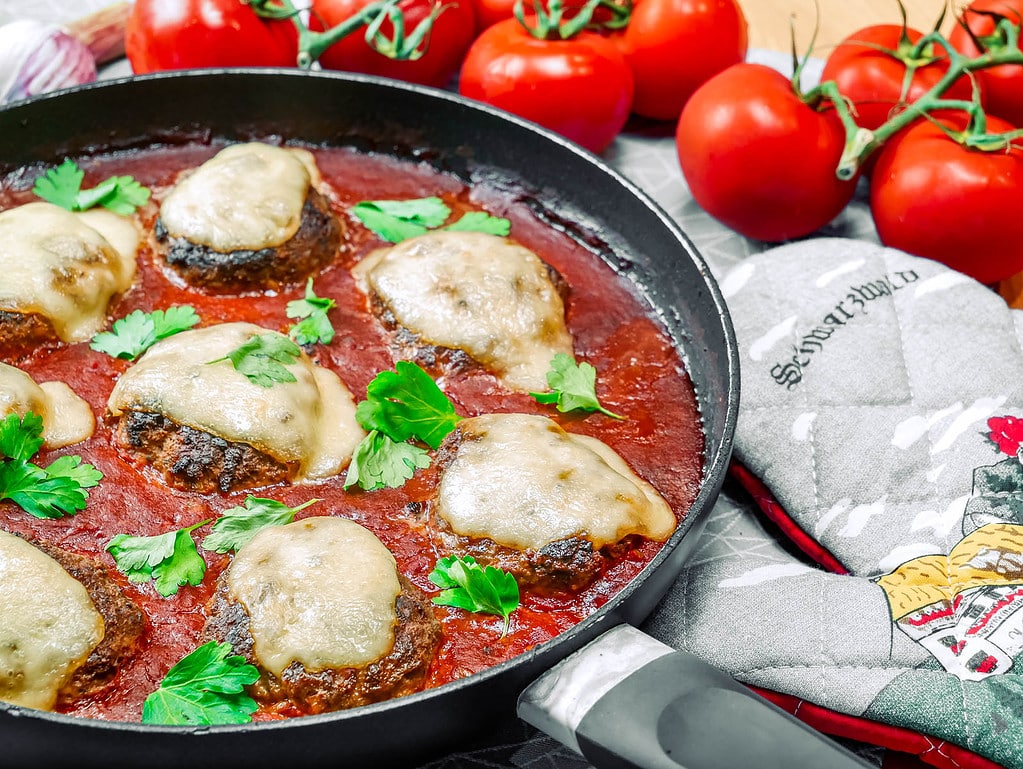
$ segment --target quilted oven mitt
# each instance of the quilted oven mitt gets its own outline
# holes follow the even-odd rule
[[[995,292],[939,264],[859,240],[818,239],[791,244],[748,258],[722,277],[721,285],[733,317],[740,348],[741,402],[735,449],[735,476],[801,552],[755,518],[749,505],[725,495],[715,508],[699,551],[645,630],[732,673],[826,732],[914,753],[937,767],[1023,767],[1023,329],[1023,311],[1011,310]]]

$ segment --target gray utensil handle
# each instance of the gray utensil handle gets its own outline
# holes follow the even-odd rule
[[[688,653],[674,650],[628,626],[620,626],[597,639],[530,686],[519,699],[519,715],[574,748],[600,769],[742,769],[863,769],[870,764],[732,679],[729,675]],[[589,690],[573,695],[572,690],[596,667],[604,673]],[[551,713],[568,714],[567,722],[552,728]],[[628,672],[620,663],[629,658],[634,662],[639,662]],[[575,698],[568,704],[551,704],[566,696]]]

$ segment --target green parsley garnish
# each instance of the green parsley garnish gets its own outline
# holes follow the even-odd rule
[[[287,317],[301,320],[289,328],[289,336],[299,345],[329,344],[335,336],[335,331],[328,317],[328,312],[337,306],[334,299],[318,297],[313,290],[313,278],[308,278],[304,298],[288,302],[286,309]]]
[[[344,485],[346,489],[357,484],[362,488],[369,491],[387,487],[396,488],[401,486],[412,477],[416,469],[424,469],[430,465],[430,459],[426,450],[413,444],[396,441],[376,430],[372,430],[357,446],[346,474]]]
[[[158,341],[194,327],[201,320],[191,305],[182,305],[146,313],[136,310],[123,318],[114,321],[111,331],[101,332],[95,335],[90,345],[91,349],[125,360],[133,360]]]
[[[451,214],[451,209],[438,197],[429,197],[420,199],[363,201],[353,206],[352,211],[363,224],[383,239],[393,243],[424,234],[431,229],[441,228]],[[484,232],[497,235],[507,236],[510,231],[510,220],[492,216],[484,212],[469,212],[452,224],[443,229]]]
[[[406,441],[420,440],[435,450],[461,419],[450,401],[426,372],[414,363],[399,360],[394,371],[380,372],[367,386],[367,399],[356,405],[356,420],[369,433],[357,447],[346,476],[345,489],[356,484],[366,490],[399,486],[412,477],[415,469],[429,467],[429,458],[425,450]]]
[[[142,186],[132,176],[116,176],[108,178],[95,187],[85,190],[81,189],[84,173],[73,160],[67,159],[62,164],[47,171],[37,179],[32,191],[37,196],[70,211],[82,211],[100,205],[119,215],[130,215],[149,200],[151,190]]]
[[[538,402],[544,404],[556,404],[559,412],[567,412],[577,409],[589,411],[597,411],[615,419],[622,420],[626,418],[604,408],[600,403],[595,392],[596,370],[593,366],[585,362],[577,364],[571,356],[564,353],[557,353],[551,361],[551,368],[546,375],[546,379],[553,392],[545,393],[533,392],[529,394]]]
[[[461,608],[471,612],[493,614],[504,617],[502,637],[508,632],[511,614],[519,605],[519,588],[513,575],[493,566],[481,567],[472,556],[448,556],[439,560],[427,579],[442,589],[441,594],[433,599],[434,604]]]
[[[297,382],[295,375],[284,366],[298,362],[302,353],[301,348],[284,335],[273,332],[255,335],[246,342],[223,357],[207,362],[213,364],[229,359],[235,369],[244,375],[255,384],[268,389],[278,383]]]
[[[160,684],[159,688],[148,696],[143,703],[142,724],[186,725],[240,724],[249,722],[257,707],[256,702],[245,693],[244,688],[258,680],[259,672],[256,667],[246,662],[244,656],[231,654],[231,644],[212,641],[199,647],[183,658],[170,669]]]
[[[214,523],[210,534],[203,539],[202,548],[224,554],[232,550],[237,551],[251,540],[259,530],[271,526],[288,524],[294,521],[295,513],[321,500],[311,499],[294,508],[275,500],[248,495],[243,506],[237,506],[225,510],[220,518]]]
[[[10,413],[0,421],[0,500],[8,499],[31,515],[41,519],[54,519],[75,514],[85,508],[88,496],[87,489],[97,486],[104,475],[91,464],[83,463],[79,456],[71,455],[59,456],[46,469],[30,461],[43,445],[43,422],[41,417],[29,411],[23,418]]]
[[[118,534],[110,540],[106,548],[113,556],[118,569],[124,573],[132,583],[140,583],[154,579],[156,591],[164,597],[175,595],[184,584],[195,586],[201,583],[206,571],[206,565],[191,536],[192,531],[210,521],[204,520],[192,526],[154,536],[133,536],[125,534]]]

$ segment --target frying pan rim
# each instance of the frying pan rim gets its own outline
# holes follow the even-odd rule
[[[289,68],[228,67],[169,71],[99,80],[0,105],[0,115],[77,93],[120,88],[162,80],[197,79],[294,77],[344,81],[407,92],[452,103],[463,109],[485,113],[558,145],[560,150],[578,155],[648,208],[680,244],[705,281],[700,288],[708,293],[720,323],[725,345],[722,363],[727,383],[721,441],[704,468],[699,491],[674,532],[648,564],[596,611],[560,634],[519,655],[467,677],[409,695],[356,708],[275,721],[206,726],[173,726],[80,717],[0,703],[0,713],[102,731],[122,732],[126,730],[143,734],[208,735],[236,732],[291,730],[330,722],[373,718],[376,714],[450,696],[458,689],[478,686],[538,657],[549,657],[551,665],[563,658],[576,635],[600,631],[593,626],[621,624],[614,613],[642,583],[662,566],[699,518],[705,517],[720,491],[730,459],[739,403],[739,357],[734,329],[722,292],[707,263],[680,225],[648,194],[601,157],[535,123],[495,107],[462,96],[451,91],[364,74],[327,71],[306,71]],[[685,357],[680,340],[675,340],[675,349]],[[644,292],[644,302],[653,301]]]

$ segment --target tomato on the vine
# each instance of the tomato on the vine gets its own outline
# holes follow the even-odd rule
[[[982,104],[987,112],[1008,121],[1018,127],[1023,128],[1023,65],[1013,64],[1004,64],[998,66],[977,70],[974,74],[982,90]],[[955,49],[967,56],[975,58],[980,52],[969,33],[961,24],[966,25],[981,42],[995,31],[995,20],[987,13],[993,13],[1003,16],[1018,25],[1023,21],[1023,0],[975,0],[965,8],[960,17],[961,23],[950,32],[948,39]]]
[[[827,224],[844,209],[855,191],[856,180],[841,181],[835,173],[846,141],[845,127],[830,104],[816,108],[803,101],[788,77],[765,65],[742,63],[729,68],[704,83],[689,100],[681,114],[676,133],[677,150],[682,172],[696,202],[710,215],[748,238],[773,242],[804,236]]]
[[[241,66],[296,66],[299,34],[291,20],[268,20],[259,17],[251,7],[237,0],[136,0],[126,21],[125,34],[125,52],[134,73],[141,74],[155,71],[194,68]]]
[[[748,45],[747,21],[737,0],[636,0],[627,26],[614,36],[634,74],[635,88],[632,113],[657,120],[677,120],[684,104],[700,85],[719,72],[745,59]]]
[[[870,207],[880,239],[886,245],[939,261],[988,285],[1023,270],[1023,218],[1018,210],[1023,182],[1023,147],[1017,145],[984,151],[963,146],[930,120],[921,120],[891,139],[879,152],[871,182]],[[956,117],[944,116],[937,122],[955,132],[963,131],[968,119],[964,112]],[[997,134],[1012,130],[1014,126],[996,117],[987,117],[987,132]]]
[[[514,17],[514,11],[517,0],[473,0],[473,5],[476,18],[476,25],[477,35],[490,26],[498,22]]]
[[[475,13],[470,0],[446,0],[423,43],[417,50],[421,52],[418,58],[394,59],[372,48],[365,39],[365,28],[359,29],[328,48],[320,55],[319,61],[324,68],[375,75],[438,87],[446,86],[457,72],[464,56],[475,35]],[[376,0],[313,0],[309,26],[315,32],[335,26],[353,17],[368,6],[376,4]],[[401,0],[396,7],[403,14],[405,34],[411,34],[438,6],[438,0]],[[390,40],[394,37],[394,24],[387,18],[381,25],[380,32]]]
[[[471,45],[462,67],[459,84],[460,94],[511,112],[557,132],[594,152],[602,151],[621,130],[628,118],[633,95],[633,77],[622,55],[613,42],[597,33],[583,31],[567,39],[536,39],[517,19],[508,19],[486,29]]]
[[[948,69],[948,53],[940,46],[934,46],[923,59],[907,64],[903,56],[908,58],[913,45],[924,36],[919,30],[888,24],[868,26],[848,36],[835,48],[826,60],[820,79],[835,81],[840,92],[854,104],[856,123],[864,128],[875,129],[888,120],[895,110],[917,99],[938,83]],[[963,75],[945,93],[943,98],[971,100],[973,86],[968,76]],[[913,69],[909,86],[903,95],[904,84],[910,65]]]

